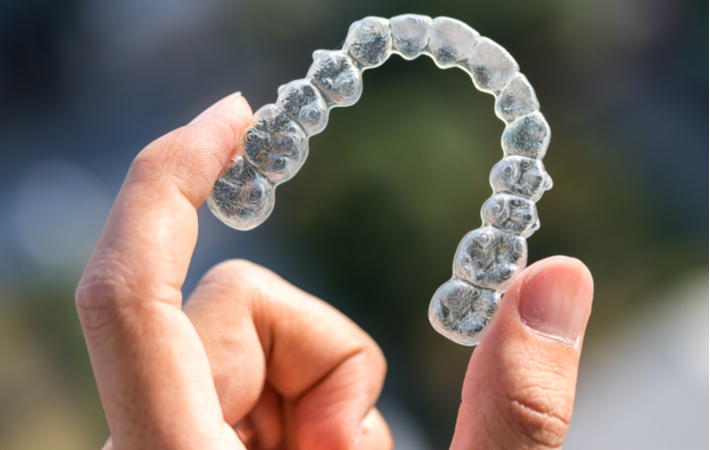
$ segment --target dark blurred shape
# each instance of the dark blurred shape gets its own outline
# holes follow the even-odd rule
[[[49,102],[56,100],[56,96],[64,91],[69,81],[65,77],[64,69],[66,55],[64,51],[68,39],[78,23],[78,14],[82,1],[78,0],[53,1],[49,0],[30,0],[26,1],[4,2],[0,7],[0,104],[16,106],[30,103],[40,107],[46,107]]]

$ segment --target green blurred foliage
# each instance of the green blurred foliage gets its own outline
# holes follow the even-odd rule
[[[100,403],[78,319],[73,308],[73,287],[66,287],[66,280],[52,280],[47,283],[40,282],[11,298],[0,296],[0,448],[11,450],[49,448],[67,450],[101,448],[108,434],[108,430]]]

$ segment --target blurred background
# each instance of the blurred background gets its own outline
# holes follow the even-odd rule
[[[9,0],[0,5],[0,449],[99,449],[108,433],[73,303],[73,292],[132,158],[151,140],[187,122],[221,97],[240,90],[255,109],[275,100],[278,85],[305,76],[314,49],[340,47],[350,23],[367,15],[390,16],[409,13],[457,17],[510,50],[533,85],[554,134],[545,164],[556,185],[537,203],[543,227],[529,240],[530,262],[559,253],[581,258],[595,275],[596,295],[581,366],[575,414],[566,449],[708,449],[708,171],[708,2],[704,0],[562,0],[460,1],[198,0]],[[248,258],[342,309],[380,343],[390,364],[380,408],[391,423],[399,449],[448,449],[459,402],[460,388],[471,349],[454,345],[433,331],[425,317],[430,296],[450,275],[454,250],[465,233],[480,225],[479,208],[490,193],[487,174],[501,155],[499,140],[505,125],[493,113],[493,97],[476,91],[463,70],[440,70],[425,56],[409,63],[394,55],[383,67],[364,73],[365,91],[357,106],[333,110],[327,130],[310,140],[310,158],[296,178],[279,188],[275,213],[265,225],[247,233],[230,230],[202,207],[199,240],[184,292],[188,295],[206,269],[227,258]]]

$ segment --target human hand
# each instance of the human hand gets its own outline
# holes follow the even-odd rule
[[[197,237],[197,210],[208,195],[213,183],[236,148],[252,113],[246,101],[237,93],[218,102],[189,124],[151,143],[134,161],[107,221],[102,237],[77,289],[77,306],[112,438],[104,448],[127,449],[387,449],[393,446],[387,425],[374,406],[384,379],[385,361],[377,345],[351,321],[325,303],[293,287],[269,271],[246,262],[228,261],[210,270],[182,308],[181,289]],[[591,302],[591,279],[581,263],[560,258],[528,268],[511,288],[487,335],[473,356],[464,387],[464,396],[452,448],[534,448],[563,439],[572,405],[581,338]],[[557,303],[580,305],[577,312],[558,307],[557,321],[578,325],[580,337],[572,343],[540,335],[523,324],[517,311],[524,311],[530,293],[550,288]],[[537,326],[548,334],[555,334],[556,327]],[[535,324],[545,323],[545,314],[537,313]]]

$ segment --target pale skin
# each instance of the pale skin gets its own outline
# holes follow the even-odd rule
[[[236,148],[253,112],[242,95],[232,94],[208,109],[192,122],[152,142],[135,158],[110,214],[100,240],[77,289],[76,302],[111,435],[104,449],[224,450],[228,449],[385,450],[394,446],[388,426],[375,407],[385,376],[387,362],[377,344],[358,326],[328,304],[292,286],[269,270],[245,261],[231,260],[217,265],[207,273],[183,306],[181,291],[198,233],[197,211]],[[506,292],[497,315],[471,359],[463,385],[462,400],[451,448],[455,450],[499,448],[547,450],[561,448],[571,418],[581,344],[591,307],[593,287],[590,273],[579,260],[556,256],[529,266]]]

